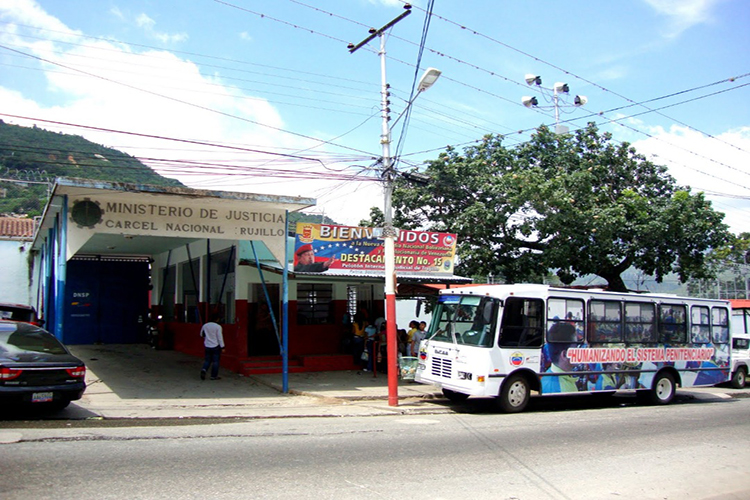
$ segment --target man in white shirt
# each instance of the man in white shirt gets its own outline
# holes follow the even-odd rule
[[[221,378],[218,375],[221,354],[225,346],[222,333],[222,328],[216,321],[216,315],[212,315],[211,320],[203,325],[200,334],[204,339],[205,354],[204,359],[204,363],[200,374],[201,380],[205,380],[209,366],[211,366],[211,380],[217,380]]]

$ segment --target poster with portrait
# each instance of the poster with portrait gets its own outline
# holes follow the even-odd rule
[[[355,272],[383,271],[385,269],[383,232],[378,228],[359,227],[306,223],[297,223],[294,258],[294,268],[296,272],[324,272],[330,269],[343,269]],[[396,271],[412,274],[429,274],[452,275],[456,248],[456,234],[445,233],[399,230],[395,242],[395,251]]]

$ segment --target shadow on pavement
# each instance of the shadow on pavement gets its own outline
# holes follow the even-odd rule
[[[90,345],[68,346],[73,353],[84,361],[87,367],[87,388],[84,398],[107,390],[119,398],[129,400],[152,399],[162,400],[177,399],[205,399],[267,397],[279,393],[250,379],[224,369],[220,371],[221,380],[201,380],[199,376],[203,360],[180,352],[164,350],[155,350],[146,345],[138,344],[126,345]]]

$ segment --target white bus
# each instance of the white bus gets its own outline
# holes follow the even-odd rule
[[[544,285],[520,284],[467,287],[440,291],[426,340],[421,343],[415,381],[438,385],[450,401],[459,402],[471,396],[496,397],[500,408],[507,412],[521,412],[528,404],[532,391],[545,395],[633,390],[653,404],[667,404],[673,399],[676,387],[708,386],[729,381],[730,372],[730,304],[726,301],[687,298],[668,295],[612,292],[552,287]]]
[[[732,387],[739,389],[744,388],[747,384],[747,377],[750,372],[750,301],[746,300],[732,300],[731,334],[732,342],[732,368],[731,383]]]

